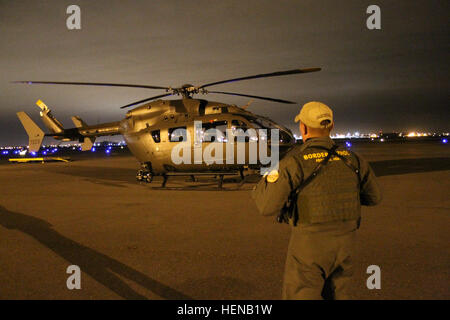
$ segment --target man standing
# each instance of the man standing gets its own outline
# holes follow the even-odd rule
[[[355,232],[359,226],[361,205],[377,205],[381,200],[381,194],[373,172],[367,162],[359,156],[343,148],[338,148],[329,136],[334,125],[332,109],[320,102],[309,102],[303,106],[299,114],[295,117],[295,122],[300,122],[300,129],[304,144],[293,148],[279,163],[279,169],[272,171],[259,182],[252,194],[259,211],[264,215],[276,215],[282,212],[290,212],[290,215],[280,215],[279,219],[292,225],[291,235],[286,262],[283,289],[283,299],[317,299],[326,298],[343,299],[348,298],[348,287],[353,271],[352,261]],[[285,210],[288,202],[291,210]]]

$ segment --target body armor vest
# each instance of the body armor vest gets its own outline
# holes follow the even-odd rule
[[[296,203],[299,224],[327,223],[326,222],[349,220],[359,220],[361,215],[360,196],[360,179],[359,175],[345,164],[343,160],[336,156],[332,156],[313,180],[309,183],[300,191]],[[300,164],[303,171],[303,175],[304,179],[310,176],[319,163],[328,155],[327,151],[318,146],[309,146],[300,152]],[[354,154],[347,150],[338,150],[336,152],[347,159],[354,167],[359,169],[359,160]]]

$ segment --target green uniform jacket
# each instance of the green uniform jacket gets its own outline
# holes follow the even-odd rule
[[[368,163],[358,155],[341,147],[336,150],[341,155],[347,157],[354,166],[360,170],[360,178],[338,158],[332,158],[306,188],[300,192],[297,203],[299,220],[300,224],[324,223],[334,221],[358,220],[360,216],[360,205],[377,205],[381,200],[381,193],[374,174]],[[323,147],[330,149],[334,144],[330,137],[310,138],[304,144],[295,147],[280,161],[278,171],[263,177],[253,191],[252,196],[256,203],[258,210],[264,215],[277,215],[284,206],[291,192],[297,188],[309,175],[320,161],[327,155],[326,150],[315,148],[315,146]]]

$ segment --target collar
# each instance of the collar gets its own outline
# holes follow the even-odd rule
[[[334,144],[333,140],[328,136],[324,136],[322,137],[318,137],[308,138],[305,142],[305,144],[311,145],[312,144]]]

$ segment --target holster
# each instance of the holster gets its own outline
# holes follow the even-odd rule
[[[280,223],[292,224],[295,227],[298,221],[297,198],[297,194],[296,192],[292,192],[288,198],[288,200],[280,211],[277,217],[277,221]]]

